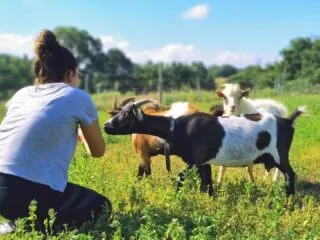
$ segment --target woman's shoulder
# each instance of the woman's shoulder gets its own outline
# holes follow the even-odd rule
[[[86,100],[90,99],[90,95],[88,93],[83,90],[69,85],[69,84],[63,82],[59,82],[57,83],[49,83],[41,85],[32,86],[30,88],[28,87],[24,90],[27,91],[37,92],[41,95],[45,95],[59,97],[64,97],[76,100],[77,101]]]
[[[20,99],[21,98],[29,92],[34,86],[30,85],[31,86],[26,86],[19,89],[15,92],[13,94],[10,99],[11,100],[18,99],[16,98]]]
[[[79,104],[87,104],[85,103],[91,104],[92,100],[90,94],[83,90],[78,88],[73,87],[67,84],[61,83],[55,83],[51,84],[36,85],[26,86],[16,91],[11,98],[8,103],[14,101],[15,99],[19,100],[23,99],[27,101],[29,98],[33,99],[37,98],[46,99],[44,98],[51,99],[55,99],[60,98],[65,99],[62,101],[70,101]]]
[[[91,95],[85,91],[81,89],[72,87],[70,87],[70,95],[74,98],[78,100],[85,100],[83,101],[91,100]]]
[[[22,94],[26,92],[27,92],[33,88],[35,87],[32,85],[27,85],[29,86],[25,86],[17,90],[14,94],[15,95]]]
[[[82,89],[70,87],[67,94],[65,94],[65,100],[70,103],[70,106],[72,106],[77,109],[85,109],[89,108],[92,109],[96,109],[95,104],[90,94],[83,90]]]
[[[97,117],[97,108],[94,102],[89,93],[81,89],[76,88],[72,88],[70,92],[68,100],[68,106],[73,114],[76,113],[77,117],[78,115],[81,123],[82,120],[86,126],[90,123],[92,123],[91,119],[95,120]]]

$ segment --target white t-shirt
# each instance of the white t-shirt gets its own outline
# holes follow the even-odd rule
[[[65,189],[68,178],[68,170],[76,148],[77,140],[77,131],[78,125],[87,126],[93,123],[98,117],[96,108],[90,96],[82,90],[72,87],[65,83],[51,83],[26,87],[21,89],[11,98],[7,104],[7,113],[0,126],[0,172],[21,177],[31,181],[47,185],[53,189],[61,192]]]

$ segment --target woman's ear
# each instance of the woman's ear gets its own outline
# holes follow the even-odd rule
[[[74,71],[70,70],[68,70],[65,75],[64,80],[66,83],[71,84],[72,82],[73,77],[74,75]]]
[[[71,70],[67,71],[67,72],[65,76],[64,82],[65,82],[70,85],[76,87],[77,87],[79,83],[77,74],[77,70]]]

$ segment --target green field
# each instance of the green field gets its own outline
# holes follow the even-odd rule
[[[46,237],[50,239],[202,239],[320,239],[320,112],[319,95],[287,95],[275,99],[282,101],[288,108],[290,113],[298,106],[307,105],[308,114],[299,118],[295,126],[296,130],[290,153],[290,161],[297,176],[296,193],[295,197],[285,198],[283,175],[277,183],[273,183],[271,176],[265,178],[263,165],[254,166],[255,183],[250,183],[244,168],[229,168],[226,173],[224,181],[220,187],[215,186],[219,166],[212,166],[215,189],[215,197],[211,198],[199,192],[199,180],[194,170],[189,171],[184,185],[180,192],[175,192],[176,176],[186,166],[179,157],[172,156],[172,175],[168,174],[165,169],[165,162],[163,156],[154,157],[152,161],[152,177],[138,181],[136,177],[139,159],[133,150],[131,143],[131,136],[108,136],[103,132],[107,145],[107,152],[104,157],[97,159],[87,156],[83,146],[79,145],[70,170],[70,181],[93,189],[108,197],[113,204],[114,211],[110,220],[105,215],[95,224],[88,224],[80,229],[67,231]],[[165,103],[169,104],[174,101],[189,100],[203,111],[208,112],[211,105],[218,101],[212,92],[174,92],[165,94]],[[113,93],[105,93],[93,96],[99,110],[101,127],[110,116],[106,113],[112,106],[115,94],[122,99],[133,94],[123,96]],[[45,239],[44,235],[35,231],[26,232],[23,228],[23,222],[16,233],[3,237],[3,239]],[[2,117],[5,109],[1,103],[0,112]],[[264,94],[257,93],[257,97]]]

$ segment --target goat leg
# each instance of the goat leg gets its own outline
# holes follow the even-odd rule
[[[177,188],[176,191],[179,191],[182,186],[183,182],[185,179],[185,172],[193,167],[193,165],[187,165],[187,166],[183,171],[179,173],[178,178]]]
[[[287,196],[289,196],[293,194],[295,194],[295,174],[291,166],[289,165],[285,172],[286,186],[286,192]]]
[[[223,176],[225,175],[225,170],[226,172],[227,167],[223,166],[220,166],[219,172],[218,181],[217,181],[219,185],[221,184]]]
[[[251,165],[252,166],[247,166],[246,168],[248,175],[249,173],[249,178],[250,182],[254,182],[253,170],[253,166]]]
[[[208,196],[213,196],[213,191],[212,174],[211,165],[206,164],[198,167],[198,171],[200,176],[201,182],[200,188],[201,192],[206,192],[210,195]]]
[[[139,180],[142,179],[142,178],[144,174],[144,169],[142,165],[141,167],[141,163],[138,168],[138,178]]]
[[[286,193],[288,197],[293,194],[295,194],[295,178],[296,174],[294,172],[292,168],[289,164],[284,165],[286,166],[279,166],[280,171],[284,174],[286,185]]]
[[[277,167],[274,174],[273,181],[276,182],[277,181],[280,175],[280,172],[278,168]]]
[[[170,147],[166,145],[164,147],[165,158],[166,160],[166,168],[169,173],[171,173],[171,168],[170,153]]]

